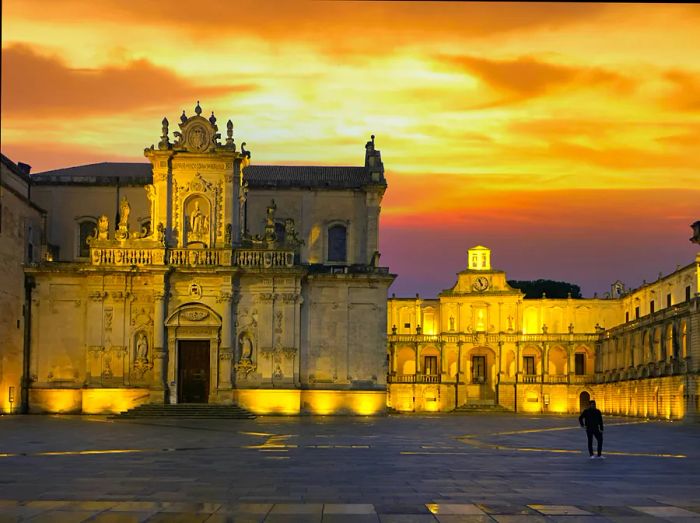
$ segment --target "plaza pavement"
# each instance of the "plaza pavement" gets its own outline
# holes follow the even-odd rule
[[[373,418],[331,417],[260,417],[254,420],[112,420],[102,417],[52,416],[0,416],[0,521],[95,522],[149,521],[211,522],[438,522],[497,521],[505,523],[548,521],[700,521],[700,425],[606,417],[605,460],[588,460],[584,431],[578,427],[576,417],[493,415],[397,415]]]

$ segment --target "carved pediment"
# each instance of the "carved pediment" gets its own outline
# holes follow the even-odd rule
[[[220,136],[216,123],[216,119],[213,114],[208,120],[201,115],[202,110],[198,102],[195,108],[195,116],[187,117],[184,112],[181,117],[180,132],[174,132],[177,140],[173,147],[176,149],[185,150],[189,152],[202,153],[208,152],[213,149],[220,146],[219,140]]]
[[[166,321],[167,326],[171,326],[192,325],[205,327],[206,326],[221,326],[221,319],[219,315],[211,309],[201,304],[188,304],[182,306],[172,313]]]

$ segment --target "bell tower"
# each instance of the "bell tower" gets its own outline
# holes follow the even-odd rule
[[[151,207],[151,222],[153,229],[162,233],[167,247],[174,248],[229,248],[241,242],[241,209],[244,196],[242,175],[244,167],[249,163],[250,153],[244,149],[238,152],[233,137],[233,122],[228,120],[225,144],[221,144],[214,113],[207,119],[201,115],[202,111],[198,101],[193,116],[188,117],[184,110],[180,117],[179,130],[174,132],[175,143],[170,143],[168,119],[164,118],[162,122],[162,135],[158,145],[145,149],[144,154],[151,162],[153,170],[153,184],[146,188]]]

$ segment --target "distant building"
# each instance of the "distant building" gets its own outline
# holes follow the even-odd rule
[[[491,268],[491,251],[481,245],[468,250],[467,269],[459,273],[457,283],[434,298],[390,298],[388,307],[389,407],[399,411],[443,411],[500,408],[519,412],[540,413],[578,412],[594,397],[603,412],[636,416],[697,419],[700,411],[700,252],[693,263],[630,292],[619,282],[613,283],[610,296],[603,299],[525,299],[522,292],[507,285],[505,272]]]
[[[205,119],[198,104],[192,117],[182,116],[172,144],[168,120],[163,120],[160,142],[144,151],[150,163],[85,165],[27,176],[7,161],[12,177],[7,183],[3,158],[3,268],[12,288],[1,328],[3,366],[0,370],[3,397],[14,386],[15,404],[31,412],[115,413],[142,403],[236,403],[256,413],[376,414],[386,410],[386,294],[394,277],[377,264],[380,203],[386,189],[382,159],[372,140],[366,144],[365,164],[357,167],[283,166],[251,165],[249,152],[235,144],[230,120],[222,144],[214,115]],[[43,217],[41,208],[47,210],[46,239],[26,255],[28,226]],[[24,334],[21,311],[24,305],[29,328]],[[23,373],[25,401],[19,399]]]

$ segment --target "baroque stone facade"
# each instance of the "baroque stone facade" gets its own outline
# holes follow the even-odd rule
[[[150,164],[95,164],[33,175],[33,200],[48,212],[48,256],[24,269],[32,283],[28,348],[27,408],[31,412],[116,412],[143,403],[236,403],[256,413],[345,413],[372,414],[384,411],[386,403],[386,293],[394,277],[377,264],[379,207],[386,187],[380,153],[371,140],[366,146],[364,167],[296,167],[251,165],[251,153],[234,142],[232,122],[228,121],[225,140],[221,140],[214,114],[205,119],[198,103],[193,116],[183,115],[171,143],[169,122],[164,118],[159,143],[143,151]]]
[[[457,283],[434,299],[390,298],[388,307],[389,407],[399,411],[450,411],[456,409],[499,407],[518,412],[545,413],[577,412],[594,397],[603,412],[639,416],[698,419],[700,411],[700,253],[694,262],[637,289],[629,290],[617,281],[605,299],[526,299],[522,292],[507,285],[505,272],[491,268],[491,251],[480,245],[468,251],[468,268],[458,274]]]

